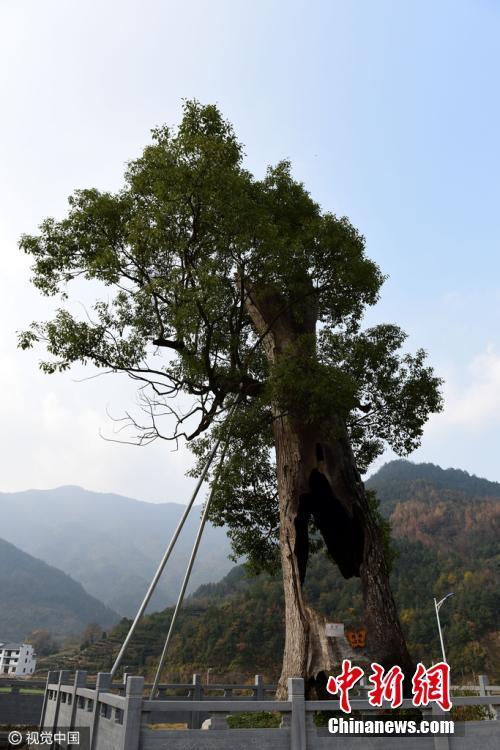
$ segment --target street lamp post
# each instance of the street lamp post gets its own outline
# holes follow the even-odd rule
[[[445,601],[449,598],[454,595],[454,592],[450,592],[438,602],[434,597],[434,602],[439,634],[440,640],[442,653],[444,662],[447,663],[441,627],[439,615],[439,610]]]
[[[206,682],[207,686],[209,684],[210,672],[211,672],[213,668],[211,667],[210,666],[207,670],[206,678]]]

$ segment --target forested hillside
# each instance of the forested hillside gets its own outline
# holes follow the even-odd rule
[[[99,622],[103,628],[113,625],[119,620],[119,615],[88,594],[80,584],[61,571],[25,553],[6,541],[0,538],[0,640],[21,641],[34,630],[46,629],[56,638],[78,635],[89,622]]]
[[[444,471],[431,465],[416,467],[408,462],[395,462],[383,468],[368,484],[378,492],[381,511],[390,517],[395,555],[392,574],[392,585],[413,657],[428,663],[441,656],[432,599],[452,591],[456,594],[441,611],[448,657],[456,674],[455,678],[485,670],[492,676],[500,673],[498,619],[500,608],[499,559],[500,486],[454,470]],[[279,672],[283,642],[283,607],[280,579],[263,575],[248,579],[243,567],[237,567],[219,583],[204,585],[191,597],[180,617],[169,660],[171,677],[212,667],[216,673],[246,675],[261,671],[274,680]],[[359,579],[344,580],[321,551],[310,562],[305,585],[308,600],[332,620],[355,626],[362,624],[362,605]],[[126,657],[126,664],[150,672],[168,627],[171,609],[146,618]],[[112,655],[125,635],[128,623],[124,620],[103,642],[72,656],[73,663],[92,668],[108,668]],[[399,501],[397,486],[399,481],[401,488]],[[457,477],[461,488],[456,490]]]
[[[432,504],[436,491],[453,493],[454,499],[461,499],[500,498],[500,483],[481,478],[459,469],[444,469],[431,463],[422,463],[416,464],[406,460],[395,460],[386,464],[367,480],[366,486],[376,490],[382,507],[387,513],[392,512],[396,503],[418,498],[426,499]]]

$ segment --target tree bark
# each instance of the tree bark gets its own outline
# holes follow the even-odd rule
[[[362,530],[362,558],[358,567],[363,592],[365,625],[367,630],[366,650],[370,658],[388,668],[398,664],[407,677],[405,681],[406,694],[413,667],[402,632],[392,592],[380,538],[354,458],[345,425],[334,414],[336,441],[324,442],[324,428],[302,423],[289,415],[281,415],[278,405],[273,405],[273,427],[275,443],[280,516],[280,542],[286,625],[283,665],[277,695],[286,698],[288,678],[300,676],[305,679],[307,696],[325,697],[326,678],[338,664],[338,659],[325,633],[325,618],[305,604],[302,590],[296,522],[300,501],[310,490],[311,473],[320,471],[350,519],[359,523]],[[270,363],[275,363],[286,347],[288,353],[303,334],[315,335],[317,316],[314,304],[302,311],[299,320],[286,310],[281,300],[269,292],[259,292],[247,287],[246,306]],[[317,446],[322,446],[320,459]]]

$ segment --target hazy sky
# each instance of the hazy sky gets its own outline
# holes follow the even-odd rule
[[[45,216],[63,217],[67,196],[78,187],[119,188],[126,161],[138,155],[149,140],[152,126],[178,123],[183,97],[218,103],[246,146],[247,166],[260,177],[268,164],[289,157],[296,175],[325,208],[349,217],[366,237],[368,252],[388,275],[381,302],[370,313],[367,322],[395,321],[409,332],[409,348],[427,348],[432,363],[446,380],[444,414],[430,420],[421,447],[412,457],[500,480],[497,439],[500,423],[499,271],[500,78],[500,2],[496,0],[389,0],[261,1],[229,0],[98,0],[0,0],[0,147],[1,339],[0,343],[1,491],[71,484],[153,500],[185,501],[190,485],[183,475],[191,460],[187,451],[172,452],[165,442],[141,449],[105,443],[98,433],[113,431],[106,410],[118,415],[134,402],[134,388],[118,376],[77,383],[83,372],[46,376],[36,370],[41,353],[18,352],[15,333],[35,318],[48,316],[52,307],[29,286],[29,266],[16,247],[21,232],[33,232]]]

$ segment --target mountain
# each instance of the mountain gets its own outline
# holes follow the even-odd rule
[[[473,567],[477,567],[477,556],[492,569],[498,564],[500,511],[500,484],[486,480],[456,469],[443,469],[432,464],[414,464],[408,461],[393,461],[380,469],[367,483],[367,487],[376,491],[382,514],[391,521],[393,538],[420,542],[427,548],[446,558],[456,558],[460,566],[468,560]]]
[[[0,493],[0,513],[4,538],[24,551],[60,569],[81,583],[87,591],[121,614],[132,616],[137,609],[185,507],[174,503],[148,503],[117,495],[91,492],[78,487],[66,486],[51,490],[34,490],[12,493]],[[200,519],[200,506],[193,508],[165,570],[157,593],[152,601],[151,609],[162,608],[176,599]],[[202,583],[220,579],[233,565],[228,559],[230,549],[225,530],[207,524],[192,575],[191,591]]]
[[[499,543],[500,497],[499,486],[455,470],[443,470],[431,464],[418,465],[397,461],[384,467],[367,482],[377,493],[382,513],[389,517],[392,525],[392,543],[396,553],[390,577],[403,628],[413,657],[428,664],[441,657],[433,600],[451,591],[456,594],[440,611],[447,653],[457,683],[467,675],[486,670],[491,680],[500,679],[500,633],[498,629],[498,614],[500,608],[499,565],[500,556]],[[284,616],[281,578],[264,575],[249,578],[242,566],[233,569],[221,582],[203,585],[189,598],[180,614],[169,652],[166,679],[186,679],[191,672],[212,668],[217,677],[242,679],[260,671],[271,681],[279,675],[283,648]],[[359,579],[345,580],[321,551],[310,560],[305,583],[305,599],[332,620],[356,627],[362,625],[362,599]],[[173,611],[168,609],[145,617],[125,657],[129,669],[152,676]],[[124,620],[103,641],[81,652],[68,652],[45,662],[46,669],[62,664],[92,670],[108,668],[122,643],[130,623]]]
[[[58,637],[79,634],[89,622],[98,622],[104,629],[118,623],[119,615],[88,594],[81,585],[63,572],[24,552],[0,538],[0,640],[9,641],[17,641],[22,640],[35,629],[45,629],[50,631],[53,636]]]
[[[384,465],[364,483],[367,487],[376,490],[386,514],[391,513],[397,502],[413,499],[418,495],[424,498],[430,498],[431,494],[440,491],[456,493],[454,499],[467,498],[500,498],[500,483],[481,478],[459,469],[450,468],[444,469],[431,463],[422,463],[416,464],[407,460],[394,460]]]

